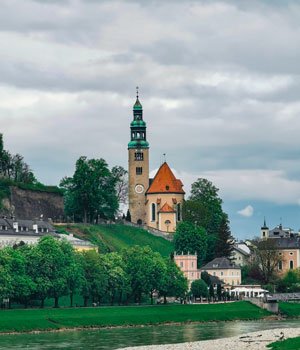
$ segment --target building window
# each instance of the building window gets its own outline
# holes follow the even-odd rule
[[[221,276],[223,276],[223,271],[221,271]]]
[[[143,161],[143,153],[141,152],[135,152],[135,161]]]
[[[192,269],[194,266],[194,262],[191,262]]]
[[[183,262],[180,262],[180,267],[183,268]]]
[[[278,270],[282,270],[282,261],[279,261],[278,266]]]
[[[156,207],[155,203],[152,203],[151,208],[151,221],[155,221],[156,219]]]
[[[177,205],[177,221],[181,221],[181,206],[179,202]]]
[[[142,175],[142,167],[136,167],[136,175]]]
[[[290,269],[293,269],[294,265],[293,267],[293,262],[294,261],[290,260],[290,264],[288,265],[290,265]]]
[[[291,252],[288,254],[292,256],[293,254],[293,252]]]

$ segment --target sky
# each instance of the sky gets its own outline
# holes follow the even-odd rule
[[[104,158],[110,166],[119,165],[127,168],[127,144],[129,140],[129,125],[132,118],[132,107],[135,101],[135,87],[139,85],[150,146],[150,167],[153,171],[159,167],[165,152],[169,164],[183,182],[188,196],[191,184],[199,177],[207,178],[219,187],[224,209],[228,214],[233,235],[240,240],[260,235],[260,228],[265,216],[270,229],[281,223],[298,231],[300,227],[300,174],[299,151],[300,109],[300,1],[236,0],[229,1],[141,0],[124,1],[68,0],[2,0],[0,13],[0,131],[4,134],[5,148],[14,153],[21,153],[41,182],[57,185],[63,177],[73,175],[76,160],[83,155],[92,158]]]

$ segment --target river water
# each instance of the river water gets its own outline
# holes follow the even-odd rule
[[[220,322],[214,322],[199,324],[171,325],[149,326],[133,328],[129,328],[75,331],[71,331],[51,333],[29,334],[5,335],[0,336],[0,350],[15,349],[46,350],[69,349],[82,349],[87,350],[91,349],[106,350],[116,349],[128,346],[163,344],[187,342],[228,337],[239,335],[254,331],[278,328],[289,328],[300,327],[300,320],[278,321],[242,321]]]

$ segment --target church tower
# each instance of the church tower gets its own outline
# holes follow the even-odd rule
[[[146,200],[145,194],[149,186],[149,144],[146,137],[146,124],[143,119],[143,111],[142,106],[139,100],[138,91],[138,87],[136,101],[133,107],[133,120],[130,125],[131,133],[131,140],[128,144],[128,162],[129,184],[128,195],[129,193],[129,209],[131,216],[131,220],[133,223],[144,224],[146,221],[145,198]]]

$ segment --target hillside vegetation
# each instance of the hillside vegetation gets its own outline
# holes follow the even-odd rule
[[[67,225],[57,225],[56,228],[60,233],[72,233],[77,237],[89,240],[98,246],[101,253],[116,251],[120,251],[124,248],[136,245],[141,246],[149,246],[154,251],[158,252],[163,256],[169,256],[174,249],[173,243],[162,238],[154,236],[145,230],[138,228],[119,224],[107,225],[103,225],[65,224]]]

